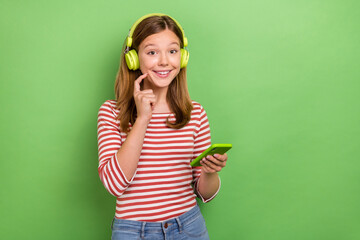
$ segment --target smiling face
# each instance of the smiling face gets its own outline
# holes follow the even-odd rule
[[[180,41],[176,34],[167,29],[165,30],[147,37],[140,43],[138,53],[140,65],[140,69],[143,74],[147,73],[149,74],[144,83],[147,86],[151,88],[167,88],[172,81],[178,74],[180,70],[180,61],[181,57],[180,48]]]

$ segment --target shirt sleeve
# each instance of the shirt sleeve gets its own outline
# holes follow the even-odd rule
[[[203,107],[200,104],[199,113],[199,122],[198,127],[196,130],[194,138],[194,147],[193,160],[209,147],[211,146],[211,139],[209,122],[207,116],[207,115]],[[216,196],[220,189],[221,184],[220,184],[218,189],[215,194],[211,197],[207,199],[204,199],[204,198],[200,193],[198,189],[198,184],[201,173],[201,166],[197,166],[199,167],[194,167],[192,168],[193,180],[194,188],[195,192],[200,199],[205,203],[210,201]],[[221,183],[220,178],[219,179],[220,183]]]
[[[103,184],[109,193],[117,197],[121,196],[130,184],[132,180],[128,181],[119,164],[116,155],[121,146],[122,142],[119,125],[116,120],[116,114],[110,102],[106,101],[100,108],[98,114],[97,130],[98,146],[98,153],[99,163],[98,168],[99,176]]]

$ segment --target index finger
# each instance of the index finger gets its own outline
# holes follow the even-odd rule
[[[140,90],[140,84],[143,79],[147,77],[146,76],[149,74],[147,73],[146,73],[142,75],[137,78],[134,82],[134,93],[139,92]]]
[[[223,155],[219,154],[214,154],[214,157],[219,160],[222,161],[226,161],[228,157],[226,153],[222,154]]]

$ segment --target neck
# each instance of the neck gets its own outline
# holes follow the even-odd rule
[[[156,103],[155,103],[153,112],[156,113],[167,113],[171,111],[168,105],[166,97],[167,96],[168,86],[164,87],[157,87],[151,84],[147,81],[144,81],[143,90],[148,89],[152,89],[154,94],[156,97]]]

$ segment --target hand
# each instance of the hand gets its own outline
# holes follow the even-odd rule
[[[137,118],[140,119],[145,119],[149,121],[151,118],[153,109],[156,102],[156,97],[154,94],[152,89],[148,89],[141,91],[140,88],[140,84],[143,79],[147,77],[148,73],[145,73],[137,78],[134,83],[134,92],[133,94],[137,110]]]
[[[228,158],[227,154],[226,153],[222,155],[220,154],[209,155],[203,158],[200,162],[202,166],[202,171],[206,173],[213,173],[221,171],[222,168],[226,166],[226,162]]]

